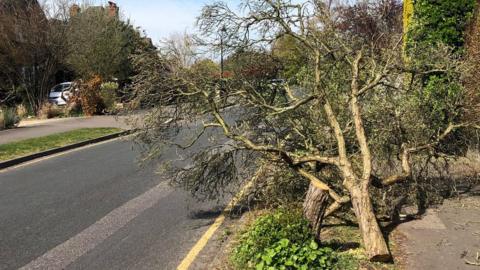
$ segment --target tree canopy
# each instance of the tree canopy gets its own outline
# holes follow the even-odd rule
[[[23,101],[33,112],[37,112],[46,98],[51,86],[55,83],[55,76],[63,67],[62,63],[67,52],[65,48],[66,32],[65,22],[66,18],[59,7],[54,14],[50,14],[36,1],[0,1],[0,46],[0,102],[12,105]]]
[[[140,33],[128,22],[123,21],[114,16],[110,16],[108,12],[102,8],[92,7],[85,7],[83,11],[70,18],[69,24],[68,43],[69,54],[66,60],[67,64],[81,77],[87,79],[95,75],[98,75],[105,79],[111,79],[116,78],[122,81],[126,80],[131,75],[132,69],[129,58],[130,56],[141,39]]]

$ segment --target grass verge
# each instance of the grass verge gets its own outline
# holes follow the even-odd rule
[[[35,138],[0,145],[0,161],[4,161],[40,152],[76,143],[105,136],[122,131],[121,129],[115,128],[84,128],[61,133]]]

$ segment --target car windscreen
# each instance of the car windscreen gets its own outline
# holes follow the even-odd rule
[[[70,89],[71,85],[72,84],[60,84],[56,86],[50,91],[53,92],[59,93],[63,91],[68,91]]]

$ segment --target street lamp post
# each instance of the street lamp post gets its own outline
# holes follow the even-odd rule
[[[223,79],[224,73],[224,37],[227,31],[225,26],[221,26],[223,27],[220,30],[220,66],[221,72],[220,76],[222,80]]]

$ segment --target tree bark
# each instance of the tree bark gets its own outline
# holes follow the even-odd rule
[[[328,191],[323,190],[316,187],[311,183],[310,183],[303,206],[303,212],[304,216],[309,222],[312,228],[312,230],[318,240],[320,240],[320,234],[324,216],[328,205],[328,200],[329,196]]]
[[[392,260],[390,253],[375,215],[368,190],[368,187],[364,186],[363,187],[355,186],[350,191],[352,206],[358,221],[360,230],[368,258],[372,261],[381,262],[386,262]]]

